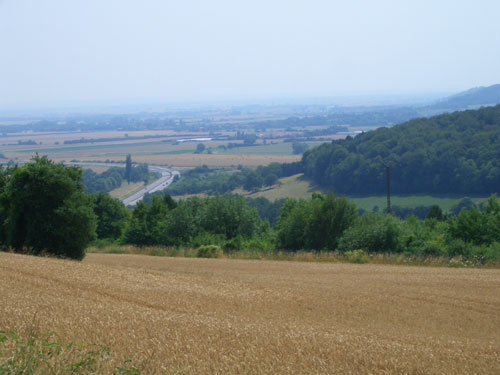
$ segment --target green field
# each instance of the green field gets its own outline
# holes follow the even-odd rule
[[[305,179],[302,174],[292,176],[280,179],[278,184],[268,188],[264,188],[255,193],[249,193],[240,188],[232,192],[252,197],[264,197],[270,200],[274,200],[282,198],[309,199],[313,192],[326,192],[319,188],[312,186],[310,182]],[[414,208],[420,206],[429,206],[437,204],[444,210],[448,211],[460,202],[466,196],[442,196],[420,195],[413,195],[403,196],[395,195],[391,197],[391,205],[407,208]],[[372,211],[376,206],[382,211],[386,206],[387,202],[385,194],[378,196],[369,196],[365,197],[355,196],[348,196],[348,198],[354,202],[358,208],[367,211]],[[485,201],[488,197],[469,197],[477,205]]]
[[[406,208],[414,208],[420,206],[424,206],[439,205],[443,210],[448,211],[459,203],[466,196],[441,196],[419,195],[410,195],[406,196],[391,196],[391,206],[398,206]],[[348,197],[353,201],[354,201],[357,207],[371,212],[375,206],[378,206],[380,210],[384,209],[387,204],[387,199],[385,195],[381,196],[357,197]],[[485,201],[488,197],[468,197],[477,205]]]
[[[220,154],[234,154],[245,155],[256,154],[279,155],[289,155],[293,153],[292,142],[278,142],[280,143],[269,144],[262,144],[246,147],[237,147],[223,151],[217,150],[216,152]],[[311,148],[325,142],[307,142]]]

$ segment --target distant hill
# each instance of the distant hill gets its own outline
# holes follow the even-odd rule
[[[487,87],[478,87],[447,97],[435,102],[430,101],[426,104],[416,105],[396,106],[338,107],[330,109],[327,116],[321,116],[300,118],[290,118],[278,121],[273,120],[258,124],[268,127],[279,126],[307,126],[312,123],[319,123],[333,127],[338,126],[367,127],[391,126],[417,118],[434,116],[447,112],[452,112],[460,110],[477,109],[482,106],[489,106],[500,104],[500,84]]]
[[[488,106],[500,104],[500,84],[490,86],[473,88],[463,92],[447,97],[432,105],[425,107],[426,108],[434,110],[456,110],[475,109],[481,106]]]
[[[500,191],[500,105],[496,106],[441,115],[430,118],[418,118],[390,128],[382,128],[345,139],[333,141],[306,151],[303,156],[301,166],[306,176],[323,188],[332,188],[337,192],[344,194],[382,194],[385,190],[385,163],[391,166],[391,185],[393,193],[488,194]]]

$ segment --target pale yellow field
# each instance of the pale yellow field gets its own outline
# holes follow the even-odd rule
[[[123,199],[137,192],[143,188],[144,186],[144,182],[139,182],[127,184],[125,180],[120,187],[109,192],[109,195],[114,198],[121,199]]]
[[[270,200],[276,200],[282,198],[309,199],[314,192],[320,192],[322,191],[311,186],[311,183],[302,178],[304,174],[298,174],[293,176],[282,178],[280,179],[278,184],[270,187],[265,187],[256,192],[250,193],[241,188],[233,191],[235,193],[244,195],[255,198],[264,197]]]
[[[21,139],[33,139],[39,142],[43,139],[43,143],[35,145],[7,145],[1,142],[16,143],[18,138],[0,138],[0,143],[3,153],[10,159],[20,162],[29,161],[35,154],[46,155],[55,162],[75,160],[86,161],[124,161],[127,154],[131,154],[134,162],[164,165],[181,168],[205,165],[212,167],[227,167],[236,166],[240,164],[246,167],[253,167],[269,164],[273,162],[286,163],[300,160],[301,155],[283,155],[271,153],[254,154],[248,155],[243,150],[241,154],[194,154],[198,142],[184,142],[175,145],[161,142],[162,139],[128,140],[124,138],[118,141],[67,145],[63,144],[64,138],[77,139],[81,137],[90,138],[116,137],[123,136],[123,132],[104,132],[100,133],[89,133],[46,135],[26,136]],[[207,147],[215,147],[228,143],[225,141],[206,142]],[[130,136],[139,136],[160,133],[148,132],[138,132],[139,134],[129,133]],[[204,133],[199,133],[199,137],[208,136]],[[161,132],[162,134],[172,136],[169,132]],[[55,142],[60,142],[56,146]]]
[[[212,167],[228,167],[242,165],[246,167],[256,167],[260,165],[267,165],[273,162],[284,163],[294,162],[300,160],[301,155],[252,155],[202,154],[174,154],[170,155],[132,155],[134,162],[161,165],[167,165],[176,168],[187,168],[205,165]],[[104,157],[94,156],[89,157],[85,157],[85,161],[105,161]],[[111,156],[105,158],[114,161],[124,161],[124,156]],[[53,158],[57,161],[60,158]]]
[[[23,326],[34,321],[41,331],[54,331],[61,339],[109,345],[121,359],[145,360],[145,374],[160,373],[160,368],[187,374],[500,374],[500,270],[434,268],[216,259],[162,258],[145,256],[89,254],[83,263],[0,253],[0,329],[23,330]]]
[[[103,173],[104,172],[109,169],[109,167],[93,166],[85,166],[81,168],[84,169],[90,169],[99,174]]]
[[[24,141],[31,139],[38,143],[41,142],[46,145],[52,145],[56,142],[58,142],[62,145],[65,140],[73,140],[83,138],[91,139],[119,137],[124,137],[126,133],[131,137],[152,136],[162,135],[169,136],[175,136],[178,132],[167,130],[157,131],[153,130],[141,131],[118,131],[113,130],[109,131],[94,131],[72,132],[35,132],[11,133],[8,137],[0,134],[0,144],[17,143],[18,139]]]

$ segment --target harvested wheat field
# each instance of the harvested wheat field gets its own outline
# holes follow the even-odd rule
[[[119,358],[141,361],[147,374],[178,371],[182,374],[500,374],[500,270],[462,269],[214,259],[164,258],[133,255],[89,254],[83,262],[77,262],[0,253],[0,328],[21,331],[33,323],[42,332],[54,331],[61,340],[108,345]]]

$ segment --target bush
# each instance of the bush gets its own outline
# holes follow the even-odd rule
[[[197,247],[209,245],[219,245],[225,242],[225,236],[221,234],[215,234],[204,231],[200,231],[202,232],[197,233],[197,235],[190,239],[188,246],[195,247]]]
[[[388,252],[398,252],[402,250],[401,241],[402,230],[399,220],[390,215],[366,213],[358,220],[355,225],[345,231],[339,242],[338,249],[342,252],[360,249],[370,253],[377,252],[381,253]]]
[[[215,245],[203,245],[198,248],[196,255],[196,257],[201,258],[217,258],[222,257],[222,251],[220,247]]]
[[[107,238],[103,239],[99,239],[95,240],[91,243],[91,246],[93,246],[97,248],[98,249],[103,249],[107,247],[109,247],[115,244],[115,241],[111,239]]]
[[[358,263],[360,264],[369,262],[369,258],[367,254],[362,250],[360,249],[356,249],[358,250],[347,251],[343,254],[348,262],[353,263]]]
[[[411,216],[406,218],[402,226],[402,229],[404,233],[402,244],[403,244],[405,253],[413,255],[428,256],[440,256],[445,255],[445,242],[443,233],[447,227],[446,223],[437,220],[433,218],[427,219],[424,221],[418,220],[416,216]]]
[[[325,249],[332,250],[336,248],[338,242],[344,231],[354,223],[357,217],[357,211],[355,205],[343,197],[338,197],[332,194],[324,195],[314,193],[310,201],[288,199],[283,206],[280,213],[280,217],[276,227],[278,245],[281,249],[292,250],[308,249],[321,250]]]
[[[239,236],[232,238],[232,239],[225,242],[223,246],[224,250],[224,251],[229,253],[236,250],[240,250],[243,246],[243,240],[241,236]]]
[[[483,250],[483,252],[477,255],[483,256],[482,257],[486,260],[500,260],[500,243],[498,242],[494,242]]]
[[[473,245],[460,239],[452,239],[447,245],[446,254],[451,257],[461,256],[465,257],[469,257],[472,255],[473,249]]]

